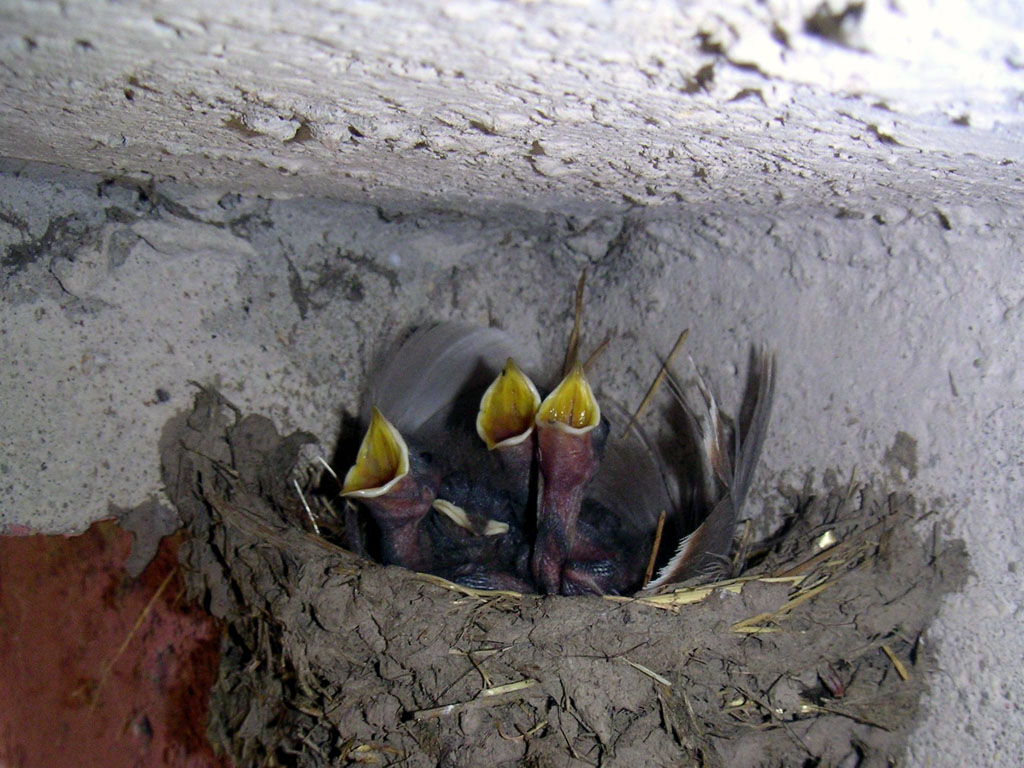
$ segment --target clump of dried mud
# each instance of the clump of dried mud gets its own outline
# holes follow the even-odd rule
[[[167,424],[161,446],[165,484],[192,536],[183,558],[192,595],[228,624],[209,722],[210,739],[242,765],[326,766],[353,763],[456,766],[497,765],[886,765],[900,759],[931,669],[932,657],[925,633],[944,593],[960,588],[967,568],[963,545],[917,536],[929,516],[910,498],[863,485],[793,500],[785,531],[763,546],[745,577],[712,590],[686,590],[636,599],[574,598],[475,592],[359,558],[307,530],[292,478],[310,434],[279,436],[269,419],[240,414],[214,392],[199,393],[194,411]]]

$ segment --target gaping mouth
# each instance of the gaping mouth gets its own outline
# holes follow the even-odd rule
[[[386,494],[394,485],[409,473],[409,451],[404,439],[398,431],[380,412],[377,408],[373,407],[371,420],[359,450],[356,462],[345,476],[342,492],[343,497],[372,498]]]
[[[540,405],[536,417],[536,424],[544,423],[553,425],[573,434],[583,434],[600,424],[601,416],[600,408],[591,388],[584,375],[582,366],[577,362],[569,373]]]
[[[491,451],[495,448],[519,444],[528,438],[532,432],[536,412],[540,403],[540,395],[532,382],[516,365],[510,357],[503,370],[483,395],[476,423],[477,433]]]

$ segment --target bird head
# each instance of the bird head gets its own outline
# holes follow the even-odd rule
[[[409,449],[401,434],[374,405],[371,414],[371,419],[358,452],[356,462],[346,474],[342,489],[342,496],[365,499],[381,497],[389,493],[409,472]]]
[[[539,463],[546,482],[568,487],[581,486],[591,479],[597,470],[608,430],[608,422],[602,420],[601,409],[581,366],[577,361],[569,373],[541,403],[535,417],[538,434]]]
[[[541,402],[536,386],[518,367],[510,356],[507,360],[503,370],[483,394],[476,422],[477,433],[490,451],[518,445],[528,440],[533,435],[536,414]]]

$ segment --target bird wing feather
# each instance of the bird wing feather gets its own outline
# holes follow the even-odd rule
[[[752,375],[756,377],[756,396],[746,434],[737,437],[734,468],[729,465],[728,454],[724,451],[726,427],[711,391],[698,373],[698,386],[706,407],[699,416],[691,411],[689,415],[698,428],[700,438],[699,451],[705,472],[713,472],[723,484],[725,490],[712,500],[714,505],[710,513],[694,532],[681,540],[674,555],[649,584],[648,589],[655,589],[696,576],[719,578],[730,574],[731,564],[729,557],[736,524],[756,469],[768,428],[774,394],[776,371],[775,355],[763,347],[755,352],[755,363]]]
[[[427,424],[444,424],[459,405],[467,389],[483,382],[484,387],[500,371],[509,356],[522,361],[522,348],[507,334],[499,329],[452,322],[421,326],[395,345],[372,376],[363,408],[364,416],[368,417],[371,406],[376,405],[399,431],[414,438],[421,434]]]

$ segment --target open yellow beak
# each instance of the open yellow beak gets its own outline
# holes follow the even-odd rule
[[[500,447],[516,445],[527,439],[533,431],[535,415],[541,399],[535,385],[515,364],[509,357],[503,370],[485,392],[482,398],[476,424],[478,434],[490,450]]]
[[[398,482],[409,473],[409,451],[404,439],[395,427],[373,406],[370,423],[359,450],[356,462],[346,474],[342,489],[342,495],[347,497],[372,498],[384,495]]]
[[[591,388],[584,375],[582,366],[577,362],[569,373],[540,405],[536,415],[536,424],[550,424],[572,434],[583,434],[600,424],[601,416],[600,408]]]

